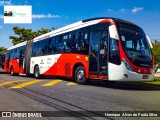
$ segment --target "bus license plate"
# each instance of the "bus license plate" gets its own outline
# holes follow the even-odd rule
[[[148,79],[148,75],[144,75],[143,74],[142,79]]]

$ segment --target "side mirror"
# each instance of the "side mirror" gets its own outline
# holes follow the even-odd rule
[[[111,25],[110,27],[109,25],[109,30],[110,38],[117,40],[119,40],[118,33],[115,25]]]

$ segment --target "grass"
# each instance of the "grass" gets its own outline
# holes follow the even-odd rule
[[[160,78],[155,78],[154,81],[148,82],[144,82],[145,84],[156,85],[160,86]]]
[[[160,86],[160,77],[158,78],[159,77],[155,77],[154,81],[144,82],[128,82],[129,84],[140,85],[146,85],[149,86],[147,85],[151,86],[155,87],[153,86],[158,87]]]
[[[154,81],[156,81],[160,82],[160,78],[155,78]]]

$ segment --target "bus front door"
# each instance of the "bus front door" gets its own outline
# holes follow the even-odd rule
[[[102,31],[93,31],[91,34],[90,52],[89,67],[89,77],[92,78],[107,78],[108,74],[108,61],[107,63],[108,56],[107,58],[108,49],[107,44],[108,44],[107,40],[108,38],[108,34],[106,30]]]

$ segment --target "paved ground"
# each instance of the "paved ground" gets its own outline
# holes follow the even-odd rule
[[[160,119],[156,117],[131,117],[133,118],[125,117],[121,118],[117,117],[105,117],[102,113],[110,111],[118,112],[123,111],[150,111],[152,112],[160,110],[160,87],[136,85],[125,83],[117,83],[114,85],[110,85],[106,86],[102,81],[93,81],[86,85],[76,85],[73,81],[64,79],[56,78],[47,78],[39,80],[35,80],[34,78],[30,78],[23,76],[10,76],[9,74],[5,74],[1,73],[0,76],[0,111],[19,111],[23,112],[28,111],[61,111],[57,113],[52,113],[56,116],[64,114],[62,111],[68,111],[67,115],[72,116],[80,116],[78,117],[53,117],[37,118],[37,120],[50,119],[60,120],[63,119],[107,119],[112,120],[127,119],[125,120],[132,119]],[[82,117],[87,114],[89,116],[91,113],[91,117]],[[23,118],[10,118],[13,119],[21,119]],[[98,112],[102,110],[104,112]],[[26,119],[30,119],[32,118],[24,118]],[[78,111],[76,112],[72,111]]]

